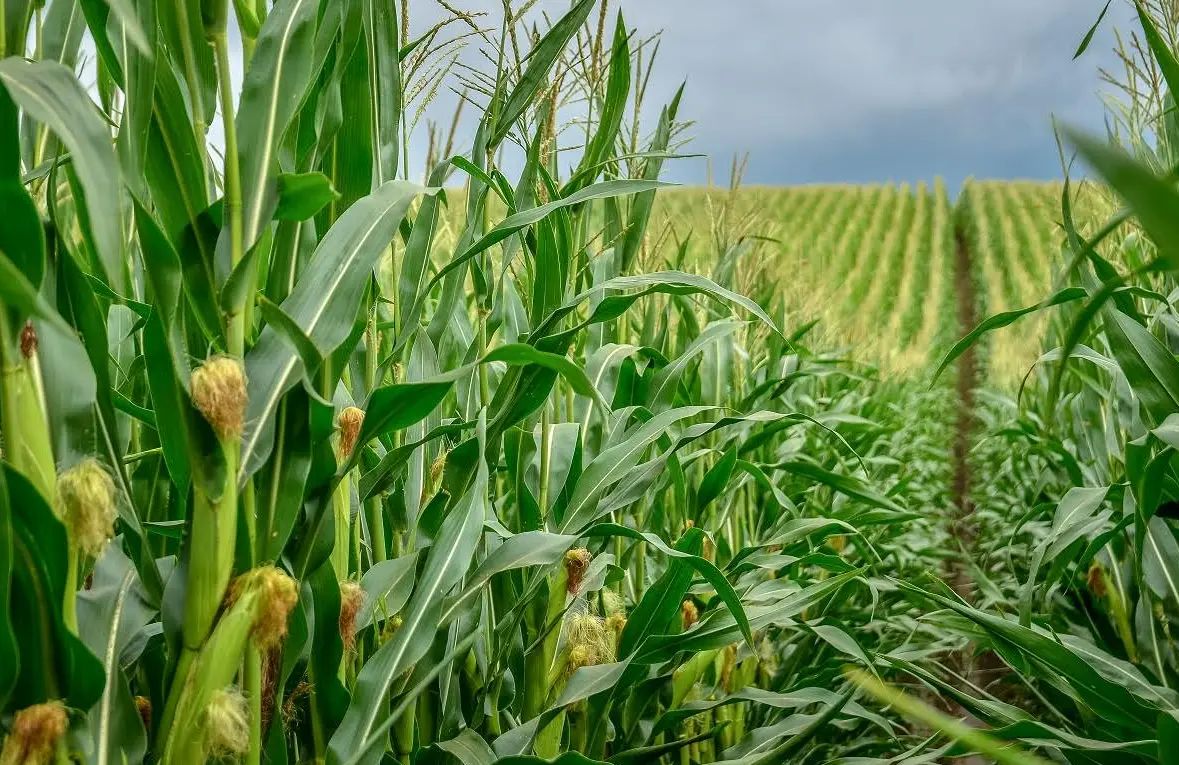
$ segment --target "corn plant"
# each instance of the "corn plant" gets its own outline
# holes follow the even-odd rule
[[[1058,268],[1060,289],[1037,304],[990,317],[958,345],[950,357],[987,332],[1037,312],[1053,309],[1045,352],[1025,377],[1018,400],[996,398],[989,407],[992,438],[974,457],[987,473],[1006,476],[979,494],[980,522],[992,531],[994,541],[980,556],[980,580],[987,582],[988,598],[972,607],[930,592],[922,594],[968,624],[963,634],[980,635],[1008,667],[1008,688],[990,687],[963,700],[977,716],[1015,738],[1046,737],[1066,761],[1166,762],[1172,757],[1179,698],[1175,696],[1176,669],[1170,626],[1178,602],[1171,584],[1179,557],[1174,521],[1175,477],[1172,463],[1176,368],[1172,317],[1175,233],[1172,224],[1179,209],[1173,178],[1141,159],[1149,140],[1142,134],[1126,149],[1063,127],[1062,137],[1127,206],[1089,234],[1077,214],[1083,194],[1066,181],[1060,212],[1064,257]],[[1174,20],[1164,6],[1135,2],[1143,53],[1171,90],[1179,81],[1174,46],[1162,29]],[[1165,156],[1170,138],[1166,130],[1158,130],[1156,156]]]
[[[937,511],[936,489],[910,490],[888,449],[906,445],[897,410],[875,407],[869,380],[784,334],[763,279],[753,300],[732,287],[755,284],[742,245],[727,243],[708,277],[674,267],[643,273],[657,259],[647,233],[660,174],[684,130],[675,93],[648,134],[639,126],[653,46],[595,0],[579,0],[545,26],[508,3],[492,28],[464,13],[421,34],[410,33],[409,3],[266,1],[153,3],[5,2],[0,107],[5,224],[0,234],[3,470],[0,474],[0,676],[5,762],[247,760],[251,762],[516,761],[575,753],[578,760],[779,762],[812,746],[836,755],[865,748],[895,753],[914,741],[858,702],[841,668],[897,647],[912,630],[913,607],[883,575],[929,568],[900,538],[938,534],[900,495]],[[409,181],[411,105],[454,77],[476,129],[464,153],[434,140],[423,185]],[[492,69],[460,73],[448,57],[464,40],[481,47]],[[231,53],[240,50],[245,71],[240,91],[230,83]],[[563,114],[578,104],[576,154]]]

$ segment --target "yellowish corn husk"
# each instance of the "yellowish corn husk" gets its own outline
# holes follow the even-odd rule
[[[237,491],[226,490],[220,498],[214,500],[198,488],[194,488],[191,531],[189,541],[189,562],[183,635],[185,646],[192,650],[198,650],[207,638],[226,593],[232,573],[235,552],[237,523]]]
[[[208,636],[226,593],[233,567],[238,523],[237,458],[247,402],[246,379],[241,361],[228,357],[213,357],[192,373],[191,386],[193,403],[212,427],[221,442],[226,466],[226,479],[219,496],[210,496],[199,483],[194,486],[191,533],[188,542],[189,558],[184,631],[184,643],[187,650],[198,650]]]
[[[54,486],[56,471],[37,359],[37,341],[31,324],[21,334],[19,358],[10,361],[3,371],[4,410],[7,421],[4,430],[6,461],[28,478],[48,502],[52,502],[55,495]]]
[[[202,723],[215,693],[229,685],[238,671],[248,642],[252,637],[262,648],[285,637],[287,620],[297,598],[296,584],[278,568],[267,566],[245,573],[234,583],[226,609],[217,620],[215,627],[194,660],[179,669],[161,726],[163,761],[202,762],[206,745]]]

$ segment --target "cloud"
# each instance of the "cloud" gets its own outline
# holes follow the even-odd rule
[[[1093,127],[1101,126],[1096,64],[1109,62],[1107,36],[1097,39],[1088,57],[1072,63],[1071,53],[1104,4],[1099,0],[989,0],[983,4],[935,0],[841,0],[837,2],[672,0],[623,3],[629,21],[643,28],[663,25],[661,59],[654,80],[665,91],[683,78],[689,83],[684,111],[697,119],[695,149],[715,155],[721,163],[734,152],[751,151],[750,180],[769,183],[928,178],[941,173],[955,182],[965,175],[998,173],[1036,177],[1059,174],[1049,118],[1052,114]],[[697,180],[701,169],[679,167],[683,180]]]
[[[688,84],[680,116],[694,120],[692,151],[711,155],[718,167],[726,167],[734,154],[752,153],[747,181],[761,183],[854,182],[928,179],[941,174],[954,186],[967,176],[1055,178],[1061,172],[1051,128],[1051,115],[1100,131],[1103,115],[1096,68],[1112,64],[1110,31],[1105,28],[1081,61],[1070,60],[1075,47],[1105,3],[1100,0],[656,0],[610,0],[643,36],[660,31],[659,55],[651,80],[647,125],[652,126],[658,109],[683,81]],[[502,11],[501,0],[452,0],[451,5],[470,12],[485,12],[481,24],[496,28]],[[410,4],[412,30],[422,32],[446,14],[436,2]],[[694,183],[705,181],[706,163],[684,159],[667,166],[671,179]],[[447,125],[458,97],[444,90],[430,106],[425,117]],[[557,17],[569,7],[569,0],[538,0],[530,15]],[[411,144],[413,173],[421,173],[427,140],[420,129]],[[458,147],[468,145],[475,126],[469,110]],[[473,43],[463,54],[464,62],[486,68]],[[1128,7],[1116,2],[1112,21],[1128,23]]]

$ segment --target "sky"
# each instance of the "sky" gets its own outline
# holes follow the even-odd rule
[[[696,150],[721,159],[739,151],[751,153],[747,182],[771,184],[825,182],[910,181],[942,175],[955,187],[964,177],[1055,178],[1062,174],[1051,126],[1052,117],[1100,131],[1103,117],[1097,66],[1112,66],[1112,35],[1107,27],[1078,62],[1071,57],[1104,5],[1100,0],[731,0],[640,0],[623,5],[630,21],[641,28],[662,23],[665,55],[656,73],[665,88],[686,77],[689,96],[683,109],[698,120]],[[674,170],[685,180],[699,179],[700,168],[684,164]]]
[[[943,176],[953,194],[965,178],[1052,179],[1063,177],[1051,119],[1101,133],[1104,112],[1098,68],[1116,68],[1112,26],[1130,29],[1134,11],[1126,0],[1117,0],[1086,54],[1074,62],[1072,54],[1105,5],[1104,0],[609,0],[611,13],[619,9],[639,37],[660,34],[659,54],[650,81],[646,125],[653,128],[658,107],[686,82],[680,117],[694,121],[685,152],[707,155],[716,169],[716,181],[725,183],[733,158],[749,155],[745,184],[782,185],[825,183],[914,182]],[[708,180],[707,159],[679,159],[665,164],[665,180],[700,185]],[[410,0],[411,39],[447,15],[437,0]],[[498,28],[503,0],[446,0],[454,8],[483,14],[479,24]],[[431,103],[424,116],[448,125],[457,96],[443,90]],[[411,176],[423,175],[427,141],[422,129],[411,140]],[[570,0],[535,0],[530,16],[558,16],[570,7]],[[475,122],[470,109],[456,145],[468,147]],[[461,53],[462,62],[488,68],[473,44]],[[234,79],[240,84],[240,51],[233,51]],[[210,138],[219,146],[220,126],[214,122]]]
[[[1123,0],[1116,0],[1104,26],[1080,61],[1071,60],[1078,44],[1100,13],[1103,0],[679,0],[611,0],[642,35],[661,31],[661,47],[651,81],[651,100],[666,101],[682,81],[688,83],[680,115],[695,121],[689,151],[711,156],[722,182],[735,155],[750,154],[745,183],[772,184],[907,181],[944,177],[953,190],[966,177],[1051,179],[1062,175],[1051,124],[1052,117],[1100,132],[1103,119],[1098,66],[1113,66],[1111,21],[1127,27],[1132,12]],[[704,159],[682,159],[666,165],[667,179],[684,183],[704,183],[708,166]],[[412,0],[411,23],[419,30],[440,13],[432,0]],[[472,11],[498,9],[501,0],[456,0],[452,5]],[[558,14],[569,6],[568,0],[540,0],[536,9]],[[442,96],[430,111],[444,121],[453,102]]]

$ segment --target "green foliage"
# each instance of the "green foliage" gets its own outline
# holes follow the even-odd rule
[[[654,49],[595,0],[580,0],[546,23],[507,4],[491,33],[455,33],[469,18],[411,36],[408,3],[237,0],[202,3],[6,3],[0,78],[0,363],[0,613],[0,761],[43,761],[420,763],[929,762],[977,751],[1010,762],[1163,762],[1179,717],[1171,623],[1179,606],[1177,326],[1171,308],[1175,184],[1154,162],[1069,133],[1069,140],[1131,206],[1098,239],[1083,225],[1095,204],[1065,186],[1066,284],[1037,304],[1051,268],[1030,251],[1055,252],[1040,187],[973,185],[954,207],[943,186],[807,189],[755,202],[782,205],[789,235],[774,243],[735,189],[708,207],[705,233],[671,214],[687,198],[658,179],[682,147],[681,91],[668,97],[652,130],[640,126]],[[1017,399],[982,393],[971,540],[961,537],[949,446],[959,403],[945,378],[878,379],[880,369],[921,369],[958,337],[957,239],[983,257],[970,272],[980,306],[996,314],[949,351],[946,364],[998,328],[1052,309],[1051,339]],[[422,101],[461,80],[478,129],[465,150],[433,138],[425,161],[408,150]],[[1169,79],[1171,31],[1145,10],[1148,47]],[[481,45],[492,70],[460,75],[448,61],[462,44]],[[895,689],[900,684],[990,728],[985,735]],[[995,683],[957,670],[972,651],[1003,669]],[[228,81],[230,34],[240,35],[245,80],[238,94]],[[826,345],[872,334],[877,340],[856,363]],[[967,600],[939,580],[962,569],[975,585]],[[566,154],[570,103],[583,138],[580,155]],[[82,26],[95,45],[93,69],[78,70]],[[831,331],[808,319],[834,293]],[[989,370],[1005,368],[994,347],[978,346]],[[841,288],[798,296],[834,273]],[[811,259],[775,262],[775,245]],[[208,139],[215,118],[225,143]]]
[[[715,237],[715,267],[703,274],[682,260],[649,263],[660,172],[681,141],[680,93],[670,94],[648,143],[639,143],[651,54],[620,16],[611,28],[604,5],[583,0],[534,36],[530,17],[505,8],[493,70],[469,81],[468,108],[481,104],[472,146],[427,156],[426,186],[409,181],[413,100],[449,82],[448,56],[465,40],[438,29],[411,40],[403,8],[366,3],[244,2],[200,4],[53,2],[15,18],[6,38],[44,41],[0,61],[0,184],[12,222],[1,234],[4,468],[0,496],[0,685],[7,758],[23,750],[29,720],[60,720],[55,702],[68,705],[70,726],[44,738],[55,758],[193,763],[225,754],[256,762],[498,761],[650,762],[652,758],[758,762],[815,747],[835,756],[914,743],[858,701],[840,669],[849,660],[870,669],[912,634],[914,607],[886,578],[929,570],[947,495],[937,422],[906,423],[904,406],[944,406],[944,391],[885,390],[785,332],[772,285],[749,281],[750,248],[737,237]],[[584,156],[566,176],[558,160],[555,103],[583,102]],[[105,501],[60,497],[57,474],[94,457],[108,477]],[[80,83],[72,24],[85,25],[97,51],[98,103]],[[228,82],[230,34],[241,34],[245,81],[237,93]],[[501,148],[527,147],[514,182]],[[216,117],[225,143],[213,147],[207,133]]]

